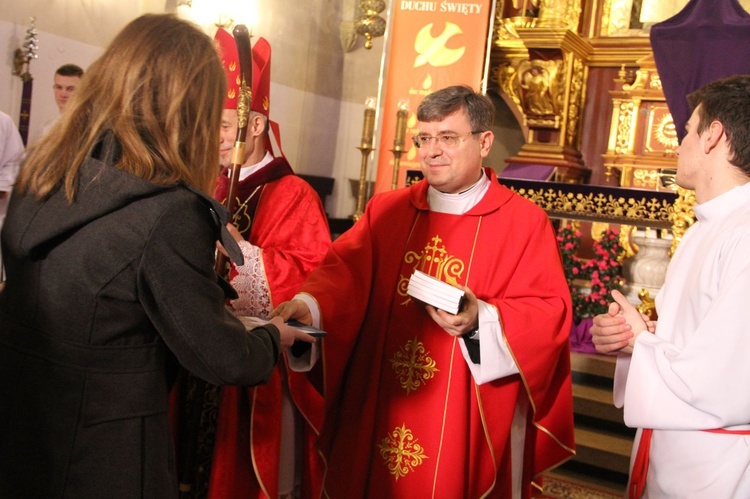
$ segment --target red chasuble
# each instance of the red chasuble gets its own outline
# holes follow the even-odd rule
[[[385,193],[372,198],[361,221],[334,243],[322,265],[309,276],[301,291],[311,294],[320,304],[323,328],[330,333],[323,347],[328,412],[319,445],[328,467],[323,491],[331,497],[511,497],[510,426],[518,399],[529,401],[524,457],[524,494],[530,495],[532,479],[572,456],[574,444],[568,337],[571,318],[571,303],[552,226],[543,210],[499,184],[492,170],[484,169],[492,181],[488,193],[471,211],[461,216],[430,212],[426,199],[427,185],[423,180],[407,189]],[[497,308],[507,344],[521,373],[476,386],[456,339],[434,324],[424,309],[406,294],[408,279],[415,268],[450,283],[466,285],[482,300]]]
[[[216,428],[216,441],[209,485],[209,498],[224,498],[278,497],[278,476],[280,449],[282,383],[287,385],[293,401],[305,421],[301,430],[305,450],[303,462],[298,464],[302,469],[304,497],[319,497],[323,465],[314,447],[322,423],[323,411],[323,397],[313,388],[304,373],[296,373],[289,370],[285,359],[266,384],[253,388],[229,386],[222,388]],[[292,298],[308,273],[321,262],[330,244],[330,232],[320,198],[308,183],[294,174],[284,158],[275,158],[272,162],[240,183],[238,187],[238,208],[234,221],[240,232],[253,244],[261,248],[266,280],[270,289],[271,303],[267,304],[268,313],[277,305]],[[226,197],[228,178],[222,177],[214,196],[221,200]],[[230,278],[237,272],[232,269]]]

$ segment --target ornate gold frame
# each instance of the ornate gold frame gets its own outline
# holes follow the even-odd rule
[[[500,179],[501,183],[523,197],[533,202],[545,210],[550,218],[620,224],[631,226],[670,230],[673,238],[670,254],[672,254],[687,230],[694,222],[695,218],[692,207],[695,203],[694,193],[675,186],[674,190],[656,191],[616,187],[510,179]]]
[[[653,189],[659,190],[662,186],[659,172],[675,168],[677,163],[675,151],[678,146],[677,132],[664,95],[660,78],[652,55],[638,61],[639,68],[635,73],[634,78],[629,78],[626,70],[622,67],[616,80],[617,89],[610,91],[612,99],[612,113],[607,151],[602,155],[608,179],[617,171],[620,186]]]
[[[647,29],[633,31],[629,29],[632,0],[595,0],[588,2],[565,0],[559,2],[531,1],[537,12],[521,13],[514,8],[518,2],[498,2],[490,59],[495,87],[518,119],[528,141],[516,156],[507,161],[523,161],[560,166],[565,175],[555,177],[556,183],[538,183],[520,180],[501,181],[546,210],[551,217],[658,228],[671,230],[674,237],[673,250],[694,220],[692,209],[693,193],[666,185],[664,172],[677,166],[669,123],[662,123],[666,105],[653,59]],[[576,168],[588,69],[593,67],[613,67],[621,70],[619,93],[613,91],[613,113],[608,151],[604,154],[604,165],[608,171],[621,173],[621,187],[614,187],[564,183],[586,181],[585,168]],[[524,87],[524,74],[543,77],[545,96]],[[615,33],[612,25],[627,24],[628,30]],[[664,135],[651,137],[651,130],[662,130]],[[640,114],[645,112],[645,123],[638,121]]]

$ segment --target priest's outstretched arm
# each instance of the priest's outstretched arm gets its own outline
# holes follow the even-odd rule
[[[270,318],[281,316],[285,323],[290,320],[296,320],[304,324],[312,326],[316,328],[320,328],[320,312],[317,304],[311,296],[303,293],[297,295],[291,300],[281,304],[271,312]],[[289,355],[288,360],[290,368],[295,371],[302,372],[309,371],[315,364],[320,356],[320,351],[317,343],[311,343],[311,348],[304,351],[299,355]]]
[[[518,373],[518,368],[505,342],[501,341],[503,333],[497,310],[491,305],[477,298],[468,287],[462,287],[466,294],[466,299],[461,311],[455,315],[425,304],[428,313],[448,334],[461,338],[461,350],[477,384],[480,384]],[[301,292],[293,300],[283,303],[271,313],[271,317],[280,316],[286,321],[294,319],[317,328],[320,327],[320,311],[314,297]],[[318,344],[313,344],[309,352],[299,357],[289,356],[290,367],[297,371],[306,371],[312,368],[320,355]],[[481,358],[486,359],[482,364]]]

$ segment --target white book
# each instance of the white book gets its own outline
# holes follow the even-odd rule
[[[459,298],[463,296],[464,292],[458,288],[418,270],[415,270],[412,279],[419,283],[423,283],[432,288],[433,287],[438,289],[440,293],[452,297]]]
[[[462,302],[451,302],[420,291],[415,288],[411,288],[406,291],[413,298],[419,301],[444,310],[452,314],[456,314],[460,309]]]
[[[458,306],[456,302],[452,302],[434,294],[423,291],[416,287],[409,287],[407,290],[407,294],[420,301],[434,306],[455,314],[458,309]]]
[[[455,315],[459,311],[463,303],[464,292],[458,288],[426,274],[416,269],[410,279],[407,289],[407,294],[418,300],[444,310]]]
[[[410,289],[415,293],[426,296],[434,298],[436,300],[442,301],[450,306],[453,306],[457,300],[446,295],[442,294],[434,288],[428,286],[415,280],[416,281],[410,281],[407,291]]]

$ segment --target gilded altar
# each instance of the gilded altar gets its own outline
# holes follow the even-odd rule
[[[674,121],[669,111],[662,88],[662,83],[651,55],[637,62],[639,66],[633,78],[629,78],[625,70],[621,69],[616,80],[618,88],[609,92],[612,98],[612,114],[607,151],[603,156],[606,178],[617,174],[620,186],[659,190],[671,187],[670,177],[674,176],[676,165],[676,150],[679,144]]]
[[[684,7],[688,0],[593,0],[507,0],[498,2],[490,58],[491,69],[489,87],[508,105],[523,131],[526,141],[515,155],[505,160],[509,163],[529,163],[556,167],[555,184],[542,192],[537,185],[515,186],[557,218],[565,212],[569,218],[623,224],[629,227],[658,227],[672,230],[673,250],[693,220],[691,192],[680,190],[675,184],[677,133],[665,99],[648,38],[650,26],[672,16]],[[643,190],[664,193],[652,195]],[[565,184],[584,184],[581,188]]]
[[[618,225],[625,258],[633,259],[639,248],[633,241],[635,235],[647,233],[665,238],[671,255],[694,220],[692,208],[695,202],[693,192],[678,188],[674,182],[677,160],[678,135],[666,101],[648,37],[650,26],[671,16],[685,6],[686,0],[661,1],[641,0],[596,0],[592,2],[577,0],[508,0],[498,3],[491,53],[490,89],[506,103],[519,123],[526,140],[517,153],[505,161],[510,165],[520,163],[555,166],[553,183],[519,179],[500,179],[510,188],[544,208],[552,219],[571,220],[590,228],[592,242],[605,226]],[[652,312],[653,298],[645,288],[638,297],[645,311]]]

